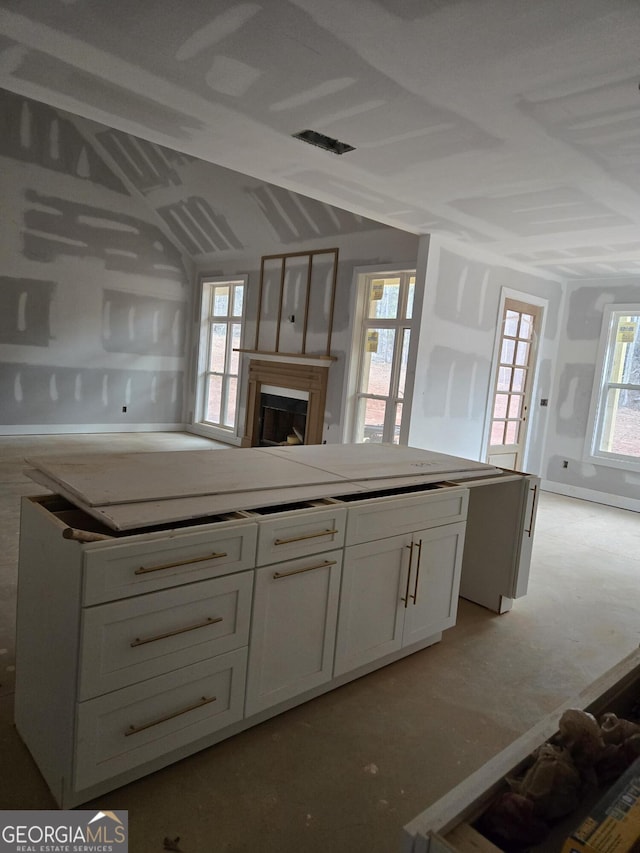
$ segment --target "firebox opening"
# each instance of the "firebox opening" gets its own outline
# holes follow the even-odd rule
[[[306,425],[308,401],[300,399],[267,393],[260,393],[259,446],[271,446],[293,444],[304,444]]]

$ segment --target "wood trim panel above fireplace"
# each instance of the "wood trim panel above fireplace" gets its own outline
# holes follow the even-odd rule
[[[252,359],[249,364],[247,407],[246,413],[245,432],[241,443],[243,447],[258,446],[259,438],[260,401],[263,385],[283,388],[283,394],[289,389],[308,392],[308,401],[304,444],[322,444],[328,374],[328,367],[309,364]]]

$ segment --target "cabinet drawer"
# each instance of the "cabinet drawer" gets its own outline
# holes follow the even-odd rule
[[[287,515],[263,519],[259,522],[257,557],[257,565],[266,565],[328,550],[342,547],[344,543],[346,520],[346,509],[338,507],[328,509],[316,510],[299,510]]]
[[[374,498],[349,506],[346,539],[347,546],[423,529],[465,520],[467,512],[468,498],[468,490],[462,487],[446,487],[441,489],[408,496]]]
[[[73,788],[78,791],[143,764],[240,720],[243,714],[243,704],[246,675],[246,647],[83,703],[77,705],[76,754]]]
[[[246,645],[248,641],[253,575],[252,570],[84,609],[82,617],[79,692],[80,700],[88,699]]]
[[[165,537],[132,543],[110,544],[99,543],[98,547],[87,547],[85,551],[83,593],[83,605],[90,605],[240,571],[254,566],[257,528],[254,522],[238,524]]]

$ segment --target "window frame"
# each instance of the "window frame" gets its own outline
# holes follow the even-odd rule
[[[357,269],[356,274],[356,298],[347,396],[348,396],[347,416],[345,420],[344,441],[355,442],[359,407],[363,399],[382,399],[386,401],[384,430],[389,430],[391,424],[395,425],[395,413],[398,403],[402,403],[402,416],[398,439],[400,445],[407,443],[410,414],[410,397],[407,393],[410,378],[408,369],[405,379],[404,397],[398,397],[397,391],[405,330],[409,330],[409,365],[411,361],[411,354],[416,343],[419,326],[417,321],[418,291],[415,265],[382,265]],[[368,328],[395,329],[392,373],[388,395],[369,394],[361,391],[362,375],[364,364],[364,343]],[[368,317],[368,295],[371,282],[377,279],[387,279],[397,277],[406,278],[406,283],[401,285],[398,310],[402,309],[403,316],[385,319]],[[412,276],[414,280],[414,293],[411,319],[405,318],[409,281]]]
[[[640,384],[610,382],[608,376],[615,349],[615,336],[620,316],[629,315],[640,316],[640,303],[622,304],[611,303],[603,306],[603,319],[596,361],[596,367],[589,414],[583,460],[593,464],[632,471],[640,473],[640,458],[599,449],[603,431],[606,412],[606,397],[609,389],[622,387],[626,389],[640,391]]]
[[[197,345],[194,411],[192,425],[194,430],[201,434],[234,444],[240,444],[243,428],[241,424],[243,375],[241,354],[239,352],[236,392],[236,402],[233,427],[205,420],[208,377],[217,371],[210,370],[211,327],[215,323],[225,324],[229,329],[233,325],[240,325],[240,338],[239,349],[243,347],[246,328],[247,275],[225,276],[205,276],[199,279],[199,300],[200,304]],[[240,315],[228,314],[219,318],[212,314],[213,296],[215,288],[234,285],[243,287],[242,311]],[[226,370],[234,348],[231,338],[227,335],[227,339],[223,377],[237,376]],[[229,384],[223,379],[223,394],[227,393]],[[229,302],[231,311],[234,303],[232,290]]]

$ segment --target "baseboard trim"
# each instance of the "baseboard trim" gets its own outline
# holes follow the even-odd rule
[[[150,432],[186,432],[186,425],[181,423],[161,424],[133,424],[116,423],[112,424],[78,424],[0,425],[0,435],[4,436],[17,435],[45,435],[123,433]]]
[[[640,512],[640,500],[618,495],[611,494],[548,480],[542,480],[541,485],[542,490],[580,499],[638,512]]]

